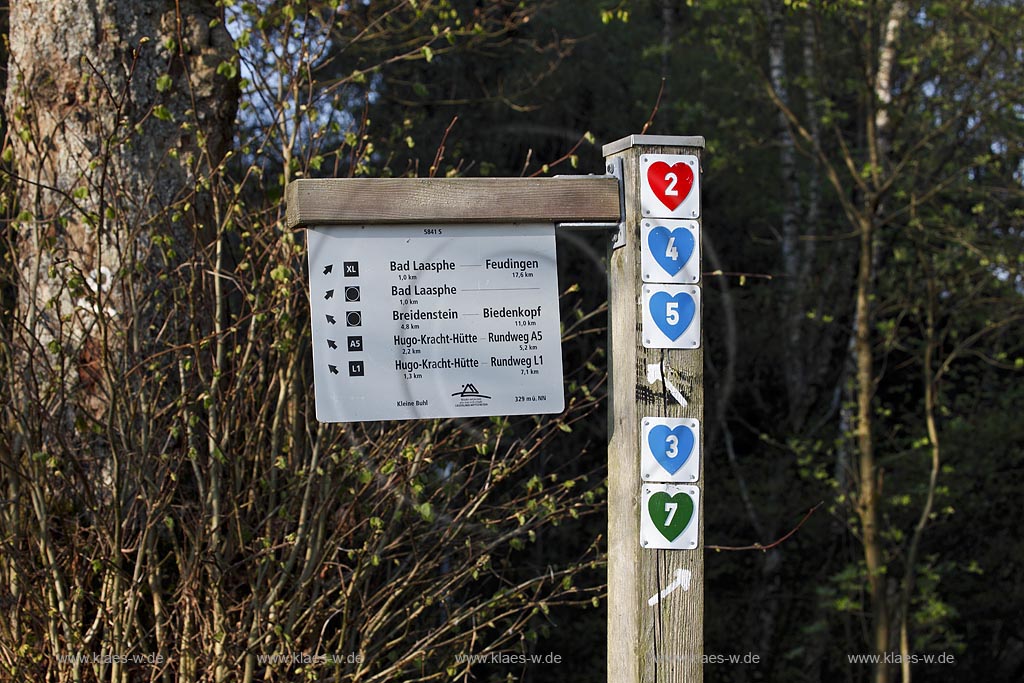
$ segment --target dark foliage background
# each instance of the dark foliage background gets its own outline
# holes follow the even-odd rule
[[[3,327],[4,423],[0,469],[3,485],[0,668],[10,680],[255,680],[271,674],[257,653],[363,651],[371,665],[329,668],[331,680],[600,680],[604,678],[604,496],[606,420],[606,238],[572,232],[558,237],[568,412],[560,416],[402,424],[318,426],[312,419],[303,237],[283,229],[281,198],[289,180],[313,176],[510,176],[602,172],[601,145],[632,133],[703,135],[706,378],[706,545],[768,544],[792,529],[812,506],[824,504],[791,539],[767,551],[706,554],[706,653],[758,653],[759,666],[706,665],[708,681],[907,681],[907,669],[850,663],[847,655],[882,651],[954,654],[956,665],[913,665],[919,681],[1020,680],[1024,675],[1022,506],[1024,365],[1024,175],[1021,58],[1024,18],[1014,0],[853,2],[597,0],[363,2],[263,0],[217,3],[234,45],[209,74],[235,83],[242,94],[229,157],[202,159],[175,202],[126,229],[153,235],[150,271],[124,274],[126,291],[166,289],[160,316],[189,322],[135,347],[104,346],[109,367],[100,391],[52,372],[82,362],[75,336],[35,345],[24,322],[25,283],[19,263],[40,227],[94,212],[89,202],[103,186],[129,188],[128,174],[93,183],[52,216],[27,200],[24,156],[39,128],[17,105],[18,63],[8,62],[4,159]],[[58,652],[164,652],[172,663],[162,668],[72,667],[57,663]],[[109,124],[119,146],[150,133],[143,120],[201,126],[196,110],[152,106]],[[561,654],[563,666],[464,665],[457,654],[498,650]],[[117,310],[104,325],[150,331],[148,317]],[[326,669],[295,666],[287,674],[319,680]],[[172,240],[182,220],[194,230],[191,245]],[[63,286],[91,296],[73,272]],[[39,381],[19,381],[28,365]]]

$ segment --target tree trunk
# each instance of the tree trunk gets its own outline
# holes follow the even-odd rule
[[[887,160],[890,147],[891,123],[889,108],[892,99],[893,77],[899,31],[908,11],[907,3],[898,0],[892,4],[887,13],[878,50],[877,68],[873,73],[873,116],[867,117],[867,136],[872,190],[864,202],[860,228],[860,244],[856,302],[856,337],[857,437],[859,464],[858,506],[872,608],[873,647],[876,654],[883,655],[874,669],[874,683],[887,683],[891,678],[890,666],[883,659],[890,647],[891,633],[891,609],[889,605],[883,540],[879,528],[882,473],[877,463],[872,425],[874,406],[875,378],[872,337],[873,325],[871,302],[874,296],[875,268],[878,251],[877,218],[883,210]]]
[[[858,478],[857,509],[861,527],[872,609],[872,644],[875,654],[883,655],[888,650],[889,636],[889,611],[886,596],[885,562],[879,525],[881,474],[876,463],[873,433],[874,387],[875,380],[873,364],[872,325],[870,305],[874,289],[873,257],[875,236],[873,220],[866,215],[861,225],[860,248],[860,265],[857,277],[855,347],[857,405],[856,438],[858,453]],[[881,662],[875,669],[875,683],[888,683],[888,665]]]
[[[103,0],[85,4],[68,0],[15,0],[10,9],[10,47],[6,111],[11,131],[21,217],[17,247],[17,313],[25,362],[20,368],[20,382],[48,406],[58,403],[64,420],[77,418],[76,404],[95,420],[103,417],[110,401],[113,380],[127,350],[136,353],[152,343],[163,325],[158,299],[148,298],[163,268],[185,262],[195,247],[195,225],[202,222],[203,201],[192,195],[227,151],[237,98],[235,83],[216,72],[232,55],[232,42],[222,23],[209,27],[223,12],[212,2],[193,0],[138,3],[127,0]]]
[[[226,156],[237,102],[237,86],[232,69],[233,44],[223,25],[223,11],[211,0],[93,0],[13,0],[9,13],[9,49],[5,106],[19,215],[12,232],[14,312],[3,360],[11,368],[3,417],[12,450],[4,455],[5,485],[16,505],[32,502],[23,514],[5,516],[35,546],[9,562],[39,563],[46,580],[39,600],[49,604],[43,647],[52,655],[90,648],[121,654],[142,646],[152,634],[141,632],[133,590],[154,544],[149,535],[157,523],[139,508],[140,453],[152,454],[160,447],[140,437],[136,450],[118,448],[127,433],[146,433],[154,415],[177,399],[170,349],[191,343],[180,307],[192,291],[165,286],[173,269],[203,277],[193,258],[213,240],[209,178]],[[99,546],[91,548],[94,564],[68,559],[59,545],[79,517],[87,519]],[[59,665],[53,655],[47,680],[77,678],[79,664]],[[93,669],[101,680],[127,681],[129,672],[117,663]],[[165,623],[156,623],[158,639],[163,638]]]
[[[805,282],[800,278],[804,267],[801,262],[800,239],[801,191],[796,162],[796,143],[785,112],[778,108],[776,112],[776,141],[779,151],[779,169],[783,185],[782,198],[780,246],[784,276],[783,316],[786,323],[787,343],[792,352],[784,355],[789,424],[797,432],[804,424],[810,393],[807,385],[806,356],[802,351],[805,314],[802,292]],[[764,4],[768,25],[768,61],[771,86],[784,106],[791,109],[786,59],[786,27],[785,8],[780,0],[765,0]]]

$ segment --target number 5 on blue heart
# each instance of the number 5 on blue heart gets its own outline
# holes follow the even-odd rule
[[[642,281],[653,283],[697,283],[700,279],[700,250],[699,225],[698,221],[644,220],[641,225],[641,265]]]
[[[644,348],[667,348],[694,349],[699,347],[701,336],[701,309],[700,288],[695,286],[663,285],[644,285],[642,292],[642,339]]]

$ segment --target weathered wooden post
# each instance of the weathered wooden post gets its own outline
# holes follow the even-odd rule
[[[608,682],[613,683],[693,682],[702,681],[704,588],[702,491],[703,350],[701,342],[700,195],[700,158],[704,145],[703,137],[633,135],[603,147],[610,174],[621,162],[624,182],[625,231],[613,247],[609,263],[611,403],[609,409]]]

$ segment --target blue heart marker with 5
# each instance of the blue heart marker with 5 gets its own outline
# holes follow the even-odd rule
[[[693,234],[685,228],[676,228],[670,231],[666,226],[659,226],[650,231],[648,238],[648,244],[652,255],[660,266],[671,276],[678,274],[693,255],[695,240]]]
[[[697,482],[700,474],[700,424],[697,419],[687,418],[653,417],[648,416],[642,418],[642,425],[640,437],[640,469],[642,480],[652,482]]]
[[[672,295],[667,292],[661,291],[653,294],[650,301],[650,311],[653,320],[658,327],[670,340],[675,341],[684,333],[693,320],[696,310],[696,305],[694,300],[687,291]]]
[[[664,425],[658,425],[651,430],[648,436],[648,443],[657,462],[670,474],[675,474],[687,461],[691,455],[695,441],[692,432],[687,426],[681,425],[672,429]]]
[[[644,348],[668,348],[691,349],[699,347],[701,335],[700,314],[700,288],[696,286],[668,284],[664,285],[644,285],[642,300],[642,339]]]

